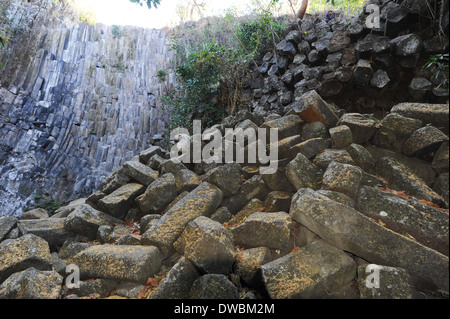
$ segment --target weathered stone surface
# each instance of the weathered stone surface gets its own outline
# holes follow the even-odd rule
[[[293,152],[291,152],[291,147],[292,147],[302,142],[302,137],[299,135],[295,135],[283,139],[278,141],[278,155],[280,159],[288,158],[292,159],[297,155]]]
[[[68,231],[88,237],[90,239],[95,239],[97,232],[98,228],[103,225],[113,226],[115,224],[120,224],[122,221],[109,215],[99,211],[87,205],[83,205],[69,215],[65,220],[65,227]]]
[[[407,167],[396,160],[389,157],[382,157],[377,161],[374,169],[376,173],[387,181],[390,188],[401,191],[406,191],[406,193],[417,198],[429,201],[438,204],[438,205],[443,203],[443,198],[431,189],[422,179],[417,176]]]
[[[348,196],[353,199],[356,199],[357,197],[363,174],[362,170],[358,167],[333,161],[328,167],[323,176],[322,187],[326,190],[330,190],[340,192]]]
[[[1,217],[0,218],[0,242],[2,242],[6,237],[11,230],[16,226],[17,222],[17,218],[16,218],[12,216],[3,216]]]
[[[221,224],[230,221],[233,215],[229,212],[228,208],[224,207],[220,207],[212,214],[211,219],[211,220],[215,221]]]
[[[103,225],[98,228],[96,238],[100,243],[109,243],[113,238],[113,229],[111,226]]]
[[[351,207],[355,207],[355,200],[348,196],[340,192],[322,189],[317,191],[317,193],[327,197],[330,199],[340,203]]]
[[[234,250],[233,239],[227,230],[220,224],[204,216],[200,216],[188,224],[182,234],[174,244],[174,248],[189,260],[199,269],[203,272],[228,275],[231,271],[232,266],[234,262]]]
[[[236,258],[236,274],[239,275],[240,279],[247,284],[253,287],[261,286],[262,282],[261,271],[261,266],[269,261],[270,252],[269,248],[265,247],[258,247],[244,250],[237,253]]]
[[[135,246],[141,244],[141,237],[140,235],[130,234],[124,234],[117,239],[116,244],[119,245]]]
[[[187,195],[175,205],[153,226],[143,234],[142,241],[143,245],[154,245],[161,249],[163,254],[167,254],[174,243],[182,233],[185,227],[193,220],[198,217],[203,216],[209,217],[212,214],[222,201],[222,192],[215,186],[206,182],[204,182],[193,191]]]
[[[190,299],[239,299],[239,294],[237,288],[233,284],[225,275],[217,274],[208,274],[202,276],[193,283],[190,293]]]
[[[387,72],[381,69],[378,69],[373,75],[370,81],[370,85],[373,87],[380,89],[384,88],[385,86],[389,84],[390,80],[389,76],[388,76]]]
[[[289,212],[290,204],[292,195],[289,193],[281,191],[274,191],[270,193],[269,193],[265,202],[265,211],[268,212],[281,212],[279,211]]]
[[[300,132],[303,121],[298,115],[289,115],[282,117],[268,121],[262,124],[260,128],[269,129],[274,129],[278,130],[278,138],[281,139],[299,134]]]
[[[161,213],[167,205],[171,202],[176,198],[178,194],[176,186],[176,181],[174,175],[170,173],[163,175],[147,187],[144,194],[136,198],[136,202],[141,212],[145,215],[150,214]]]
[[[326,297],[330,288],[334,288],[345,285],[355,277],[356,273],[356,265],[352,258],[347,255],[342,251],[329,245],[322,241],[317,241],[288,255],[261,266],[265,286],[271,298],[276,299],[309,298],[322,298]]]
[[[421,128],[423,125],[422,121],[418,119],[408,118],[396,113],[390,113],[384,117],[381,123],[382,125],[381,130],[380,128],[381,135],[379,136],[380,140],[380,144],[385,148],[387,148],[397,152],[401,151],[405,142],[416,130]]]
[[[143,185],[135,183],[129,183],[119,188],[110,194],[106,196],[99,201],[99,206],[105,210],[109,214],[114,217],[119,218],[126,215],[126,214],[132,207],[135,199],[144,192],[145,188]]]
[[[364,114],[354,113],[348,113],[343,115],[338,124],[340,125],[344,125],[348,126],[351,130],[353,135],[353,142],[357,144],[361,144],[368,141],[373,137],[377,130],[377,123],[375,120]]]
[[[73,257],[83,250],[88,248],[92,246],[92,244],[79,242],[75,242],[67,241],[61,248],[58,253],[58,256],[62,259],[68,259]]]
[[[237,193],[240,187],[241,181],[241,166],[237,163],[230,163],[218,167],[208,171],[203,180],[217,186],[222,192],[224,197],[228,197]]]
[[[330,163],[334,161],[339,163],[346,164],[354,165],[355,164],[352,158],[349,153],[345,150],[327,149],[326,149],[320,153],[314,158],[313,163],[317,168],[324,170],[326,170],[326,169]]]
[[[440,252],[448,256],[449,252],[449,214],[433,208],[424,204],[418,202],[414,203],[410,200],[404,199],[392,194],[370,187],[362,187],[358,196],[357,204],[356,208],[363,214],[376,220],[380,220],[391,229],[400,234],[407,234],[424,245]]]
[[[445,207],[449,208],[449,173],[444,173],[439,175],[434,184],[433,189],[435,191],[444,198],[445,206]]]
[[[136,283],[128,282],[123,282],[116,286],[115,295],[128,298],[138,298],[139,294],[145,287],[144,285]]]
[[[432,167],[437,174],[445,173],[449,171],[449,143],[448,141],[446,142],[441,144],[441,145],[435,154],[432,163]]]
[[[160,166],[160,171],[161,175],[164,175],[169,173],[174,175],[175,176],[177,172],[183,169],[187,169],[185,165],[183,163],[179,162],[175,162],[174,160],[168,159],[169,160],[165,160]]]
[[[175,176],[176,186],[178,193],[182,193],[186,191],[189,192],[196,188],[197,186],[201,184],[201,180],[198,176],[198,175],[193,172],[189,170],[185,170],[183,169],[178,172]]]
[[[315,138],[326,138],[328,134],[327,133],[327,129],[326,125],[319,121],[314,121],[316,122],[306,123],[303,127],[301,137],[302,135],[304,141]]]
[[[164,152],[162,148],[161,147],[152,145],[151,147],[139,153],[139,161],[144,164],[149,164],[150,159],[154,156],[157,155],[162,157],[163,155],[164,157]]]
[[[265,206],[263,202],[257,198],[253,198],[255,199],[250,200],[241,210],[230,219],[229,224],[233,226],[236,226],[241,224],[251,215],[256,212],[260,212],[260,211],[264,210]]]
[[[29,234],[17,239],[3,242],[0,246],[0,256],[3,256],[0,260],[0,283],[14,273],[19,272],[28,268],[33,267],[39,270],[52,270],[52,262],[49,245],[44,239],[31,234]]]
[[[153,290],[149,298],[150,299],[185,299],[189,298],[189,294],[192,286],[195,281],[200,278],[201,275],[194,265],[185,257],[181,257],[179,261],[174,265],[165,277],[159,284],[157,288]]]
[[[106,194],[110,194],[111,193],[122,186],[126,184],[129,178],[124,172],[122,166],[121,168],[115,171],[108,176],[102,183],[99,189],[99,191]]]
[[[42,271],[31,267],[26,270],[13,274],[0,285],[0,299],[59,299],[61,295],[61,286],[63,281],[63,277],[54,271]]]
[[[357,64],[354,70],[353,80],[354,80],[356,85],[360,87],[366,87],[369,83],[374,73],[369,60],[361,59],[360,59]]]
[[[272,213],[258,212],[251,215],[239,226],[231,229],[231,231],[235,243],[241,246],[253,248],[262,246],[274,249],[286,249],[290,238],[290,234],[293,226],[292,221],[288,214],[284,212]]]
[[[400,153],[398,153],[379,147],[372,145],[370,145],[366,148],[372,156],[375,161],[379,160],[383,157],[388,157],[392,158],[396,160],[410,169],[416,175],[420,178],[423,179],[428,186],[432,186],[433,183],[436,177],[436,172],[432,168],[429,162],[422,160],[418,158],[412,158]]]
[[[419,129],[414,132],[405,143],[403,149],[403,153],[409,156],[419,156],[428,154],[435,151],[439,148],[441,144],[448,141],[450,139],[441,131],[433,126],[426,126]]]
[[[425,124],[430,124],[435,127],[442,129],[444,133],[448,134],[449,130],[449,108],[447,104],[437,104],[415,103],[401,103],[396,105],[391,109],[391,113],[396,113],[406,117],[412,118],[420,120]]]
[[[410,276],[405,269],[378,265],[372,265],[366,266],[358,266],[358,286],[361,299],[412,299],[414,290]],[[367,276],[375,273],[379,274],[379,281],[376,282],[380,285],[376,287],[373,287],[377,284],[371,280],[373,278]]]
[[[249,180],[243,183],[240,188],[236,195],[225,198],[222,203],[222,206],[229,208],[230,213],[235,214],[241,210],[250,200],[256,198],[262,200],[264,200],[266,196],[269,191],[264,181],[263,177],[259,176],[254,176]]]
[[[296,190],[307,187],[316,188],[320,182],[321,177],[321,173],[313,163],[306,158],[303,154],[299,153],[294,160],[289,163],[286,169],[286,175],[288,179],[291,184]]]
[[[401,36],[400,36],[390,41],[395,51],[395,54],[401,56],[409,56],[420,52],[423,46],[422,40],[421,39],[418,35],[414,34],[409,34]]]
[[[329,130],[331,141],[332,148],[339,149],[346,149],[348,148],[351,143],[352,145],[353,139],[352,132],[348,126],[344,125],[340,125]]]
[[[356,166],[358,166],[364,170],[365,171],[369,171],[374,165],[375,164],[375,160],[367,149],[362,146],[358,144],[357,144],[352,143],[347,149],[347,151],[353,160]]]
[[[161,215],[157,214],[150,214],[142,217],[140,221],[140,233],[142,234],[146,233],[144,232],[149,229],[153,224],[153,223],[158,221],[161,217]]]
[[[23,213],[19,216],[19,220],[25,220],[40,219],[44,219],[49,218],[49,215],[47,211],[41,208],[36,208],[38,209],[31,210]]]
[[[339,248],[365,259],[369,262],[391,266],[404,268],[410,273],[425,280],[439,288],[448,291],[448,257],[394,232],[376,223],[352,208],[329,199],[309,189],[302,189],[294,196],[291,206],[290,214],[292,219],[303,225],[328,242]]]
[[[303,154],[306,158],[310,159],[314,157],[319,153],[328,147],[328,144],[326,140],[322,138],[318,137],[319,138],[315,138],[309,139],[299,144],[295,145],[291,147],[290,152],[295,155],[299,153]]]
[[[55,211],[55,213],[49,218],[64,218],[66,217],[80,206],[86,204],[87,204],[87,198],[82,198],[71,201],[68,205],[66,205],[61,207]]]
[[[63,218],[59,219],[53,218],[52,219],[36,220],[23,220],[19,221],[17,225],[21,234],[21,235],[32,234],[42,238],[47,241],[50,247],[62,246],[66,240],[76,237],[76,235],[65,228],[65,219]]]
[[[157,248],[155,247],[129,246],[120,246],[96,245],[88,248],[82,251],[73,258],[72,262],[80,267],[80,273],[81,279],[101,278],[122,281],[131,281],[141,283],[146,283],[147,279],[158,273],[162,264],[162,257]]]
[[[294,107],[295,112],[299,113],[300,117],[306,122],[309,123],[319,121],[326,125],[329,128],[335,126],[339,119],[336,115],[333,107],[329,104],[323,100],[317,92],[313,90],[302,95],[301,100],[296,101]]]
[[[433,85],[434,84],[427,79],[422,77],[416,77],[412,79],[408,89],[410,94],[415,100],[419,100],[423,99],[426,93],[431,91]]]
[[[277,164],[278,168],[275,173],[271,174],[266,174],[262,175],[262,178],[265,184],[270,190],[277,191],[283,191],[290,192],[294,191],[294,189],[288,180],[286,174],[286,169],[287,168],[282,165],[287,161],[283,160],[281,160],[277,162]]]
[[[78,297],[90,297],[94,296],[100,298],[104,298],[114,290],[117,288],[118,284],[116,281],[108,279],[93,279],[95,280],[80,281],[80,286],[75,292]]]
[[[147,186],[151,184],[155,180],[159,177],[159,173],[148,166],[136,161],[129,161],[124,163],[123,168],[123,172],[137,182],[143,185]]]

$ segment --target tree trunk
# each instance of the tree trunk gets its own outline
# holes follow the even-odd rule
[[[306,12],[308,5],[308,0],[303,0],[300,8],[297,13],[297,18],[302,19],[303,19],[304,16]]]

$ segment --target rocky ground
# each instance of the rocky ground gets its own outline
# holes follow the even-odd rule
[[[229,117],[215,127],[223,132],[227,128],[273,128],[278,130],[279,167],[275,174],[261,175],[257,164],[248,163],[208,164],[184,164],[171,161],[168,150],[155,145],[140,153],[109,176],[94,194],[60,209],[51,217],[42,209],[26,212],[21,217],[0,217],[0,298],[148,298],[153,299],[210,298],[214,299],[299,298],[402,298],[448,298],[449,286],[449,180],[449,120],[448,91],[443,93],[433,73],[424,74],[419,63],[421,56],[440,51],[441,39],[430,31],[416,32],[412,26],[406,32],[394,31],[412,18],[389,0],[384,13],[391,29],[368,33],[360,20],[348,25],[339,20],[328,23],[320,19],[300,21],[265,59],[249,86],[253,107]],[[71,264],[79,267],[81,279],[80,288],[68,288],[66,280]],[[370,285],[373,272],[368,265],[374,265],[380,274],[379,289]],[[366,93],[366,99],[355,98],[347,92]],[[396,10],[403,14],[394,19],[388,14]],[[408,89],[394,96],[406,81]]]

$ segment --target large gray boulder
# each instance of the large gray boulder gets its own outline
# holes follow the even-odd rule
[[[194,190],[183,198],[168,211],[164,215],[158,222],[144,233],[142,237],[142,243],[145,245],[154,245],[161,249],[164,255],[169,252],[173,244],[178,238],[189,223],[196,218],[202,216],[210,217],[222,201],[222,191],[215,186],[207,182],[203,182]]]
[[[404,268],[411,274],[426,281],[437,289],[448,291],[449,285],[448,257],[386,228],[358,212],[357,210],[329,199],[310,189],[301,189],[294,197],[291,205],[290,214],[292,219],[305,226],[324,240],[343,250],[347,251],[372,263]]]
[[[348,283],[354,279],[356,275],[356,265],[352,258],[342,251],[321,241],[316,241],[302,248],[283,257],[261,266],[262,274],[265,286],[271,298],[276,299],[311,298],[326,298],[330,290],[335,289]]]
[[[14,273],[25,270],[30,267],[33,267],[39,270],[52,270],[52,262],[49,245],[45,240],[32,234],[28,234],[17,239],[3,242],[0,246],[0,283]]]
[[[32,267],[20,272],[18,272],[12,275],[0,285],[0,299],[59,299],[61,296],[63,277],[54,271],[42,271]]]
[[[174,248],[194,264],[199,269],[203,272],[228,275],[231,271],[234,260],[234,249],[233,240],[230,233],[220,224],[204,216],[200,216],[188,224],[182,234],[174,244]]]

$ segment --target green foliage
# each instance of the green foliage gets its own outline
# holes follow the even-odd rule
[[[448,75],[449,65],[449,55],[450,54],[447,53],[443,54],[438,54],[430,56],[425,64],[421,70],[428,69],[432,70],[433,74],[432,77],[436,76],[440,73],[447,73],[447,75],[444,80],[439,86],[444,86],[442,87],[447,88],[449,83]]]
[[[182,127],[191,128],[191,124],[192,119],[201,119],[208,127],[219,121],[225,116],[225,110],[223,106],[218,104],[221,93],[221,83],[228,68],[233,62],[234,55],[232,51],[215,43],[206,43],[204,45],[194,48],[184,61],[178,64],[175,71],[176,77],[179,83],[172,95],[164,99],[165,104],[171,108],[172,112],[170,128]]]
[[[166,79],[166,74],[165,70],[161,69],[157,71],[157,76],[161,81],[165,81]]]
[[[309,1],[308,12],[313,13],[323,11],[328,11],[332,6],[334,11],[339,11],[343,12],[348,16],[356,16],[360,13],[362,8],[366,2],[366,0],[315,0],[313,1]]]
[[[278,40],[285,30],[285,26],[283,23],[276,21],[270,11],[264,11],[263,13],[253,20],[242,24],[236,34],[245,51],[246,52],[253,55],[257,58],[261,57],[273,43],[274,41]]]
[[[67,204],[67,202],[61,202],[57,201],[52,198],[45,196],[41,194],[38,194],[34,196],[35,203],[34,206],[24,209],[24,211],[27,211],[39,208],[45,209],[49,214],[50,216],[54,214],[56,210],[57,210],[61,207]]]
[[[117,25],[113,25],[112,28],[112,34],[114,39],[119,38],[122,36],[122,32],[119,26]]]
[[[153,5],[156,9],[159,4],[160,6],[160,0],[129,0],[130,2],[138,4],[141,6],[143,6],[145,3],[149,9],[151,9]]]

